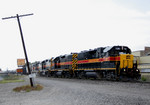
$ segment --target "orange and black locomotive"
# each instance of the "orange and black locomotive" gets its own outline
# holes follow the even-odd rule
[[[135,79],[137,80],[141,78],[141,75],[139,70],[137,67],[137,61],[134,60],[134,56],[131,54],[131,50],[126,46],[114,46],[110,47],[101,47],[91,50],[86,51],[82,51],[78,53],[73,53],[66,55],[58,56],[54,58],[48,59],[41,62],[37,62],[32,65],[33,71],[38,71],[40,75],[57,77],[74,78],[99,78],[99,79],[103,78],[109,80],[131,80]]]
[[[86,51],[82,51],[79,53],[72,53],[68,55],[59,56],[55,58],[50,59],[51,62],[47,65],[50,68],[45,71],[45,75],[50,76],[59,77],[74,78],[72,77],[83,78],[104,78],[110,80],[119,80],[126,79],[128,80],[133,79],[137,79],[137,80],[141,78],[140,72],[137,67],[137,63],[138,62],[134,61],[134,57],[131,53],[131,51],[128,47],[124,46],[114,46],[110,47],[102,47],[91,50]]]

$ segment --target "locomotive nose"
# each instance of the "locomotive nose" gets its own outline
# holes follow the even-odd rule
[[[133,68],[133,55],[129,54],[121,54],[120,57],[120,67],[121,69],[126,68]]]

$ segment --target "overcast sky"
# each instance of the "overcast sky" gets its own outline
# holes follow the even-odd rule
[[[15,16],[17,14],[21,15],[23,14],[34,13],[34,15],[20,18],[21,23],[26,46],[29,60],[30,62],[39,61],[65,54],[68,54],[72,52],[79,52],[83,50],[93,49],[99,47],[118,45],[124,45],[129,47],[132,51],[139,50],[143,50],[145,46],[150,46],[150,0],[1,0],[0,7],[0,17],[2,18],[11,16]],[[0,67],[2,70],[11,69],[17,69],[17,58],[24,58],[24,55],[18,26],[17,19],[2,20],[1,18],[0,23]]]

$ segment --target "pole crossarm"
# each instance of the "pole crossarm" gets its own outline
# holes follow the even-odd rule
[[[2,20],[14,18],[17,18],[17,16],[10,16],[12,17],[8,17],[2,18]],[[34,14],[32,13],[30,14],[19,15],[17,14],[19,17],[29,16]]]

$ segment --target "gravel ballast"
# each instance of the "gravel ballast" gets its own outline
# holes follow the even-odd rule
[[[14,93],[13,88],[29,84],[30,83],[28,78],[26,76],[26,81],[24,82],[2,84],[0,84],[0,105],[150,105],[150,84],[148,83],[141,83],[121,82],[108,81],[92,80],[71,79],[54,78],[38,77],[35,78],[35,83],[38,84],[42,85],[44,87],[43,90],[39,91],[23,92],[15,92]]]

